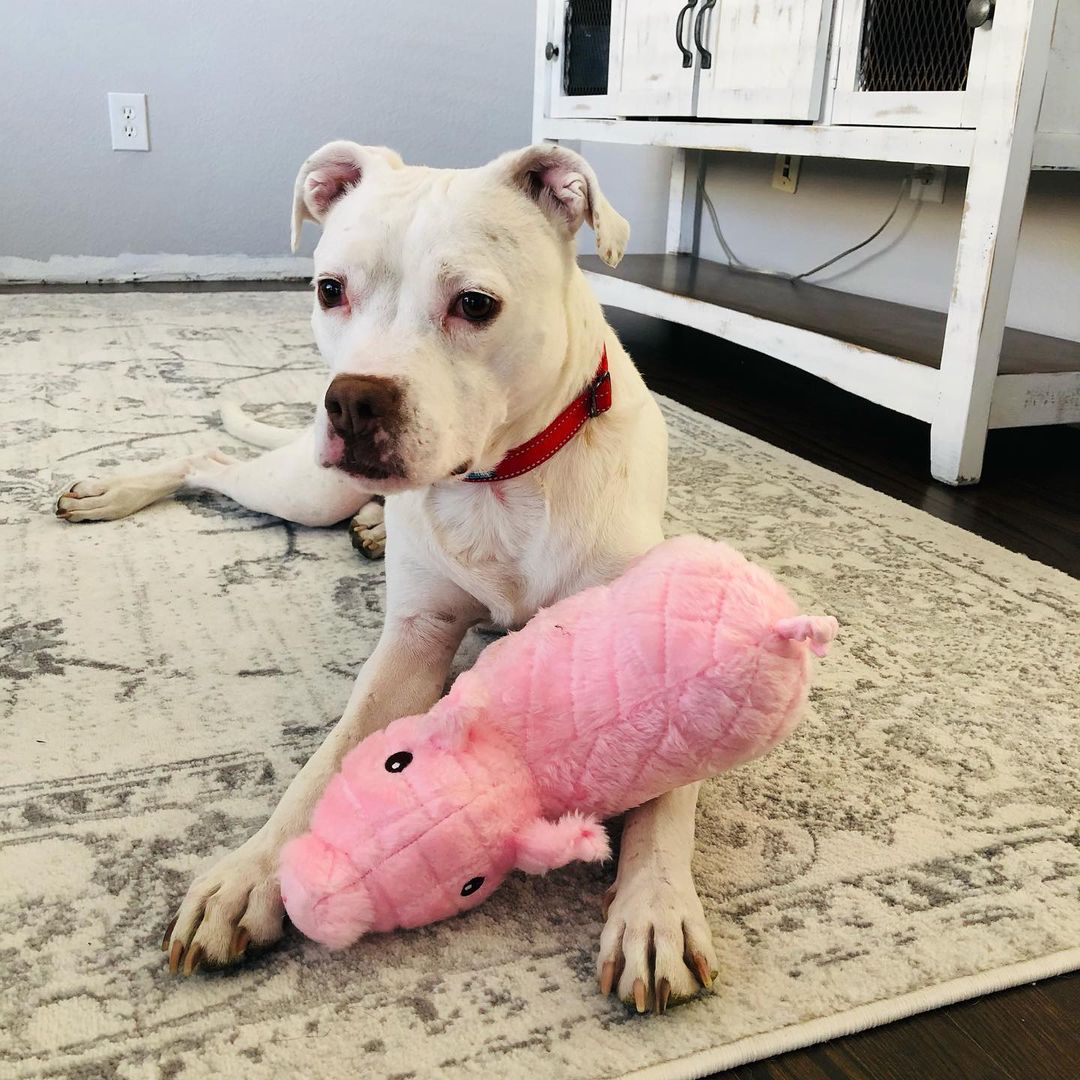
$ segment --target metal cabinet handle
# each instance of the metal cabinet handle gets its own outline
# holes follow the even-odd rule
[[[682,68],[690,68],[693,64],[693,52],[682,44],[682,34],[685,17],[697,5],[697,0],[687,0],[686,4],[680,10],[676,20],[675,37],[676,43],[682,55]]]
[[[994,0],[970,0],[966,7],[965,16],[967,27],[974,29],[980,27],[993,18],[994,8]]]
[[[702,38],[705,15],[715,6],[716,0],[706,0],[696,18],[694,26],[694,42],[699,52],[701,59],[701,69],[711,69],[712,61],[712,53],[706,48]]]

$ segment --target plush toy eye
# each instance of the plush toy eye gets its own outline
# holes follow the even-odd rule
[[[412,753],[405,751],[400,751],[387,758],[385,762],[385,770],[392,773],[400,773],[410,764],[413,759]]]
[[[461,894],[463,897],[468,896],[476,892],[483,885],[485,878],[480,876],[471,879],[462,887]]]

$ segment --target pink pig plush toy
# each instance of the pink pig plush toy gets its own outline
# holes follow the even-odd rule
[[[793,728],[806,699],[812,651],[822,656],[838,630],[835,618],[803,616],[773,577],[723,544],[688,535],[661,543],[610,585],[590,588],[539,613],[521,630],[487,647],[477,662],[426,715],[401,718],[352,749],[315,808],[309,832],[286,845],[279,868],[287,915],[304,934],[333,947],[344,947],[366,933],[427,924],[474,907],[489,896],[513,868],[537,874],[575,860],[601,860],[610,852],[601,820],[692,781],[703,779],[765,753]]]

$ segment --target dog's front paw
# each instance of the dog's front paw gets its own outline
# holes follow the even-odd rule
[[[373,560],[380,559],[385,555],[386,539],[387,535],[384,517],[384,505],[380,499],[373,498],[361,508],[351,521],[349,529],[353,546],[365,557]]]
[[[601,993],[607,995],[614,989],[622,1001],[642,1013],[651,1008],[658,1014],[697,995],[702,987],[710,988],[716,973],[716,956],[708,924],[689,873],[671,874],[662,865],[640,865],[631,873],[621,875],[605,897],[607,921],[601,937],[597,969]]]
[[[249,945],[265,946],[281,937],[284,912],[277,875],[276,855],[255,836],[237,850],[223,857],[207,872],[194,880],[162,939],[162,950],[168,954],[169,972],[192,975],[201,965],[219,966],[241,960]]]

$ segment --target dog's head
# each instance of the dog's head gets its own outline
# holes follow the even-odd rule
[[[594,229],[599,255],[612,266],[622,258],[629,225],[605,200],[592,169],[578,154],[557,146],[535,146],[508,153],[478,170],[439,170],[406,166],[392,150],[340,141],[325,145],[304,163],[296,180],[293,213],[293,248],[305,218],[321,223],[324,231],[315,252],[315,300],[312,321],[316,342],[332,374],[317,420],[319,461],[349,471],[375,491],[389,492],[424,486],[470,469],[506,426],[523,416],[557,377],[567,360],[566,290],[576,269],[574,235],[584,221]]]

